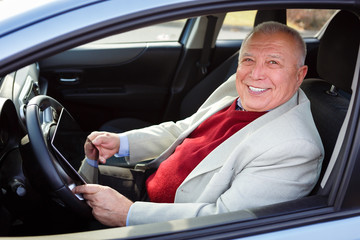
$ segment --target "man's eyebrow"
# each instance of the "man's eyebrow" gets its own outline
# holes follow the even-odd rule
[[[284,59],[284,57],[280,54],[269,54],[268,57],[279,59]],[[242,53],[240,57],[251,57],[254,55],[248,52],[243,52],[245,53]]]
[[[253,56],[253,54],[246,52],[244,53],[243,54],[242,52],[241,57],[243,57]]]
[[[269,54],[268,57],[279,59],[284,59],[284,57],[282,55],[278,54]]]

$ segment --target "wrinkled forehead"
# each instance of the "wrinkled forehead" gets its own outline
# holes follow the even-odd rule
[[[291,48],[293,51],[296,46],[296,42],[295,40],[290,34],[282,32],[271,33],[267,33],[257,32],[251,34],[242,45],[242,49],[246,48],[249,46],[254,46],[269,47],[276,46],[274,47]]]
[[[281,32],[273,33],[269,34],[265,33],[260,33],[256,32],[249,36],[242,46],[240,52],[240,56],[258,54],[262,53],[269,54],[276,56],[280,56],[286,58],[290,58],[288,57],[294,58],[295,62],[300,56],[300,52],[293,37],[289,34]]]

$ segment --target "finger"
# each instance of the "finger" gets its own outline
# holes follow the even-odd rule
[[[97,146],[101,146],[100,145],[106,148],[112,147],[118,138],[116,134],[108,132],[98,132],[101,133],[97,135],[92,141],[93,144]]]
[[[106,163],[106,159],[108,159],[101,156],[98,157],[100,158],[98,158],[100,163],[105,164]]]
[[[98,136],[104,134],[104,132],[99,131],[96,131],[92,132],[92,133],[88,135],[88,138],[92,141]]]
[[[84,185],[80,185],[75,187],[73,190],[74,193],[77,194],[81,193],[82,194],[94,194],[100,191],[101,187],[100,185],[92,184],[86,184]]]
[[[91,201],[86,201],[87,205],[92,208],[93,208],[92,203],[91,205]]]
[[[107,150],[103,148],[99,148],[98,153],[99,153],[98,158],[99,161],[104,164],[107,161],[105,160],[109,158],[113,155],[108,154],[108,150]]]
[[[108,140],[106,135],[104,134],[98,134],[92,141],[92,142],[95,146],[99,146],[103,144],[107,144],[106,143]]]

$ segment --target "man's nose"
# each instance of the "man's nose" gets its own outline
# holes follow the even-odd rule
[[[251,72],[251,77],[255,80],[261,80],[265,78],[265,71],[264,71],[265,69],[263,64],[258,62],[256,62],[253,67],[252,71]]]

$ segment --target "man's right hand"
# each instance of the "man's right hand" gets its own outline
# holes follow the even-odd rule
[[[99,152],[95,145],[93,144],[89,138],[87,138],[85,144],[84,143],[84,148],[85,154],[87,157],[89,159],[97,161],[99,160]]]
[[[108,158],[109,158],[115,154],[119,151],[120,144],[120,140],[118,135],[114,133],[104,132],[92,132],[88,137],[88,138],[92,143],[99,151],[99,161],[104,164]],[[91,156],[86,155],[90,160]],[[86,147],[86,142],[84,147],[85,149]]]

